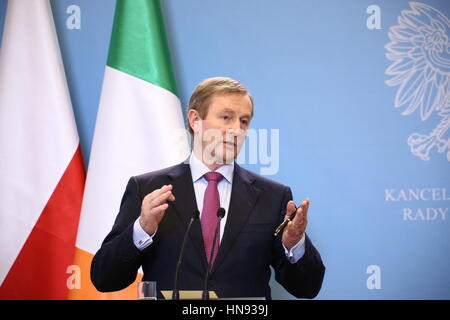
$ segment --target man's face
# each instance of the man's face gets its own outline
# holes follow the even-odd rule
[[[250,123],[252,112],[252,103],[249,96],[245,94],[239,94],[232,93],[228,94],[216,94],[211,97],[207,114],[205,119],[201,119],[196,110],[189,110],[197,114],[189,114],[189,119],[194,119],[194,148],[198,149],[201,144],[202,160],[208,165],[230,163],[237,157],[244,141]]]

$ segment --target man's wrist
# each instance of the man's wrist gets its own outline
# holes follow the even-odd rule
[[[287,259],[292,263],[297,263],[303,256],[305,252],[305,238],[306,240],[305,234],[305,232],[299,242],[294,245],[291,249],[288,249],[283,245]]]
[[[153,237],[156,233],[156,229],[153,234],[150,235],[142,228],[139,217],[135,222],[133,226],[133,242],[136,247],[140,250],[142,251],[143,250],[150,245],[153,241]]]

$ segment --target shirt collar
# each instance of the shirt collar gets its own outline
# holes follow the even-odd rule
[[[192,151],[189,159],[189,163],[193,180],[195,182],[202,178],[204,174],[211,171],[208,167],[195,156],[194,152]],[[230,164],[225,164],[218,168],[215,172],[221,173],[226,180],[230,183],[232,183],[233,176],[234,170],[234,161]]]

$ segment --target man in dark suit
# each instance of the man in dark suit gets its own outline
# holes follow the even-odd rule
[[[115,223],[93,260],[91,268],[91,280],[99,291],[114,291],[122,289],[134,282],[138,270],[141,265],[144,272],[143,280],[156,281],[159,290],[171,290],[180,247],[189,221],[195,210],[201,211],[200,220],[194,223],[186,246],[179,284],[181,290],[200,290],[203,286],[203,281],[209,262],[212,266],[208,289],[216,292],[219,297],[261,297],[271,298],[269,283],[271,273],[270,266],[275,269],[275,279],[290,293],[299,298],[314,298],[320,290],[325,270],[320,255],[305,232],[310,199],[305,199],[297,209],[289,188],[239,167],[234,161],[240,150],[253,115],[253,100],[245,87],[233,79],[220,77],[207,79],[198,85],[191,97],[188,110],[188,119],[193,141],[193,151],[185,162],[175,166],[131,178],[127,185]],[[220,232],[214,251],[212,232],[217,221],[216,212],[219,206],[225,208],[226,214],[220,226]],[[285,228],[281,236],[275,237],[274,230],[285,219],[296,213],[295,217]]]

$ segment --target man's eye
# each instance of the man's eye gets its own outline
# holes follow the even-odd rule
[[[241,123],[246,126],[248,125],[248,120],[241,120]]]

